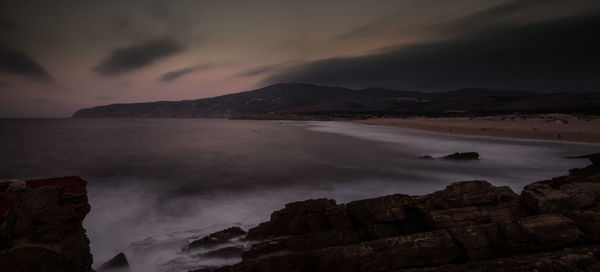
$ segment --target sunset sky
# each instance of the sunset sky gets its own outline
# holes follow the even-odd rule
[[[280,82],[302,82],[358,88],[377,86],[403,90],[439,91],[467,87],[531,90],[543,92],[568,91],[600,91],[600,0],[553,0],[543,1],[521,0],[405,0],[359,1],[343,0],[263,1],[231,0],[129,1],[21,0],[1,2],[0,7],[0,117],[67,117],[80,108],[113,103],[194,99],[248,90]]]

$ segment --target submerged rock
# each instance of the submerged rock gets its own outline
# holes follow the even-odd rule
[[[100,272],[104,271],[109,272],[129,272],[130,270],[128,261],[124,253],[121,252],[100,266],[97,271]]]
[[[595,154],[590,154],[578,156],[571,156],[566,158],[585,158],[589,159],[592,163],[593,164],[600,165],[600,153],[593,153]]]
[[[466,152],[462,153],[458,152],[452,154],[441,157],[441,159],[450,160],[478,160],[480,156],[477,152]]]

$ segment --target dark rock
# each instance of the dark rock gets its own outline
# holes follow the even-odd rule
[[[217,246],[226,243],[234,238],[243,236],[247,232],[238,227],[231,227],[226,229],[225,229],[206,236],[200,239],[191,242],[185,249],[187,250],[202,247],[208,248]]]
[[[592,164],[596,165],[600,165],[600,153],[593,153],[595,154],[591,154],[579,156],[571,156],[566,158],[585,158],[589,159],[592,163]]]
[[[270,221],[261,224],[256,227],[249,230],[246,239],[253,240],[260,240],[272,237],[284,236],[294,234],[301,234],[310,232],[325,231],[333,228],[328,222],[328,218],[325,214],[327,209],[334,208],[337,206],[334,200],[328,199],[316,199],[290,203],[283,209],[272,213]],[[329,219],[333,218],[329,215]]]
[[[561,250],[539,253],[523,254],[516,256],[510,256],[486,260],[472,261],[461,264],[451,264],[432,267],[395,270],[389,272],[479,272],[483,271],[492,272],[510,272],[551,271],[600,271],[600,246],[583,246],[581,247],[566,248]]]
[[[477,152],[466,152],[462,153],[459,152],[455,153],[442,157],[442,159],[451,160],[478,160],[480,156]]]
[[[99,272],[104,271],[112,271],[125,272],[130,271],[128,261],[124,253],[120,252],[122,253],[119,253],[108,261],[103,264],[99,267],[97,271]]]
[[[239,247],[224,247],[226,248],[221,248],[216,250],[207,252],[200,255],[201,257],[212,258],[241,258],[243,250],[243,248]]]
[[[491,205],[497,205],[512,202],[517,200],[517,195],[509,188],[505,186],[499,187],[492,186],[491,184],[486,181],[469,181],[455,182],[449,185],[443,190],[434,192],[433,194],[427,196],[425,205],[430,209],[446,209],[472,206]]]
[[[447,231],[440,230],[438,231],[400,236],[356,244],[313,250],[294,254],[247,260],[233,267],[233,271],[354,271],[384,271],[398,267],[407,267],[420,266],[428,264],[440,264],[449,263],[462,258],[461,252]]]
[[[585,234],[586,236],[585,240],[590,241],[600,241],[600,207],[595,207],[588,209],[573,211],[569,214],[570,218],[574,221]]]
[[[583,233],[579,230],[577,225],[570,219],[564,216],[555,214],[545,214],[522,218],[518,220],[504,223],[499,225],[504,237],[501,249],[505,252],[509,253],[526,252],[540,250],[552,250],[573,245],[580,241],[583,237]]]
[[[490,223],[495,222],[502,222],[514,219],[514,215],[508,207],[498,207],[489,205],[487,206],[472,206],[439,210],[434,210],[429,212],[430,219],[432,222],[433,228],[443,228],[457,226],[465,226]]]
[[[288,204],[285,209],[273,213],[270,220],[249,231],[247,238],[260,241],[243,253],[243,261],[221,271],[303,271],[512,271],[597,271],[600,267],[600,167],[593,165],[586,168],[570,171],[571,175],[533,183],[525,187],[520,197],[507,187],[496,187],[484,181],[457,182],[429,195],[413,196],[397,194],[336,205],[333,200],[312,200]]]
[[[334,246],[353,244],[361,242],[361,240],[357,231],[353,229],[347,229],[349,230],[320,232],[282,238],[254,244],[251,248],[242,255],[244,259],[256,258],[260,256],[269,255],[274,255],[283,252],[300,252],[309,250]]]
[[[432,156],[426,155],[425,156],[421,156],[417,157],[418,159],[427,160],[433,160],[434,158]]]
[[[10,197],[9,205],[0,208],[6,208],[0,216],[4,218],[0,226],[0,270],[5,271],[41,272],[48,271],[92,271],[92,257],[90,253],[89,241],[82,226],[82,220],[89,209],[86,196],[79,198],[83,201],[77,209],[71,209],[64,201],[56,187],[46,186],[31,188],[23,181],[18,182],[12,181],[0,193]],[[85,181],[79,179],[81,186],[85,187]]]
[[[350,202],[346,205],[348,212],[348,216],[352,219],[356,226],[365,228],[368,234],[368,239],[379,239],[406,234],[426,231],[428,227],[425,221],[426,217],[423,211],[417,207],[417,203],[411,196],[398,194],[389,196]]]

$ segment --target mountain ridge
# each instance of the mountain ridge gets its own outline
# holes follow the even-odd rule
[[[253,90],[213,97],[191,100],[132,103],[122,103],[98,106],[78,110],[72,117],[77,118],[105,118],[110,117],[133,118],[218,118],[285,119],[317,114],[326,115],[337,113],[356,115],[367,113],[394,113],[409,114],[442,113],[449,111],[479,112],[486,111],[498,112],[509,111],[564,110],[583,109],[587,111],[600,105],[600,94],[565,93],[561,94],[541,94],[536,92],[511,90],[492,90],[480,88],[466,88],[444,92],[405,91],[376,87],[355,90],[341,87],[325,86],[303,83],[280,83]],[[530,105],[524,105],[522,101],[529,101]],[[543,105],[551,105],[544,109]]]

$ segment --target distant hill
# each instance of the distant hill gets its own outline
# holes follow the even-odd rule
[[[287,84],[277,84],[250,91],[196,100],[150,102],[146,103],[115,104],[78,110],[72,117],[77,118],[105,118],[109,117],[144,118],[275,118],[285,115],[324,115],[336,113],[355,114],[379,112],[384,113],[411,114],[441,113],[449,111],[484,112],[523,111],[536,111],[591,110],[598,109],[600,98],[598,94],[570,93],[543,95],[533,92],[508,90],[462,89],[446,92],[399,91],[382,88],[371,88],[356,90],[338,87],[331,87],[299,83],[289,83]]]

